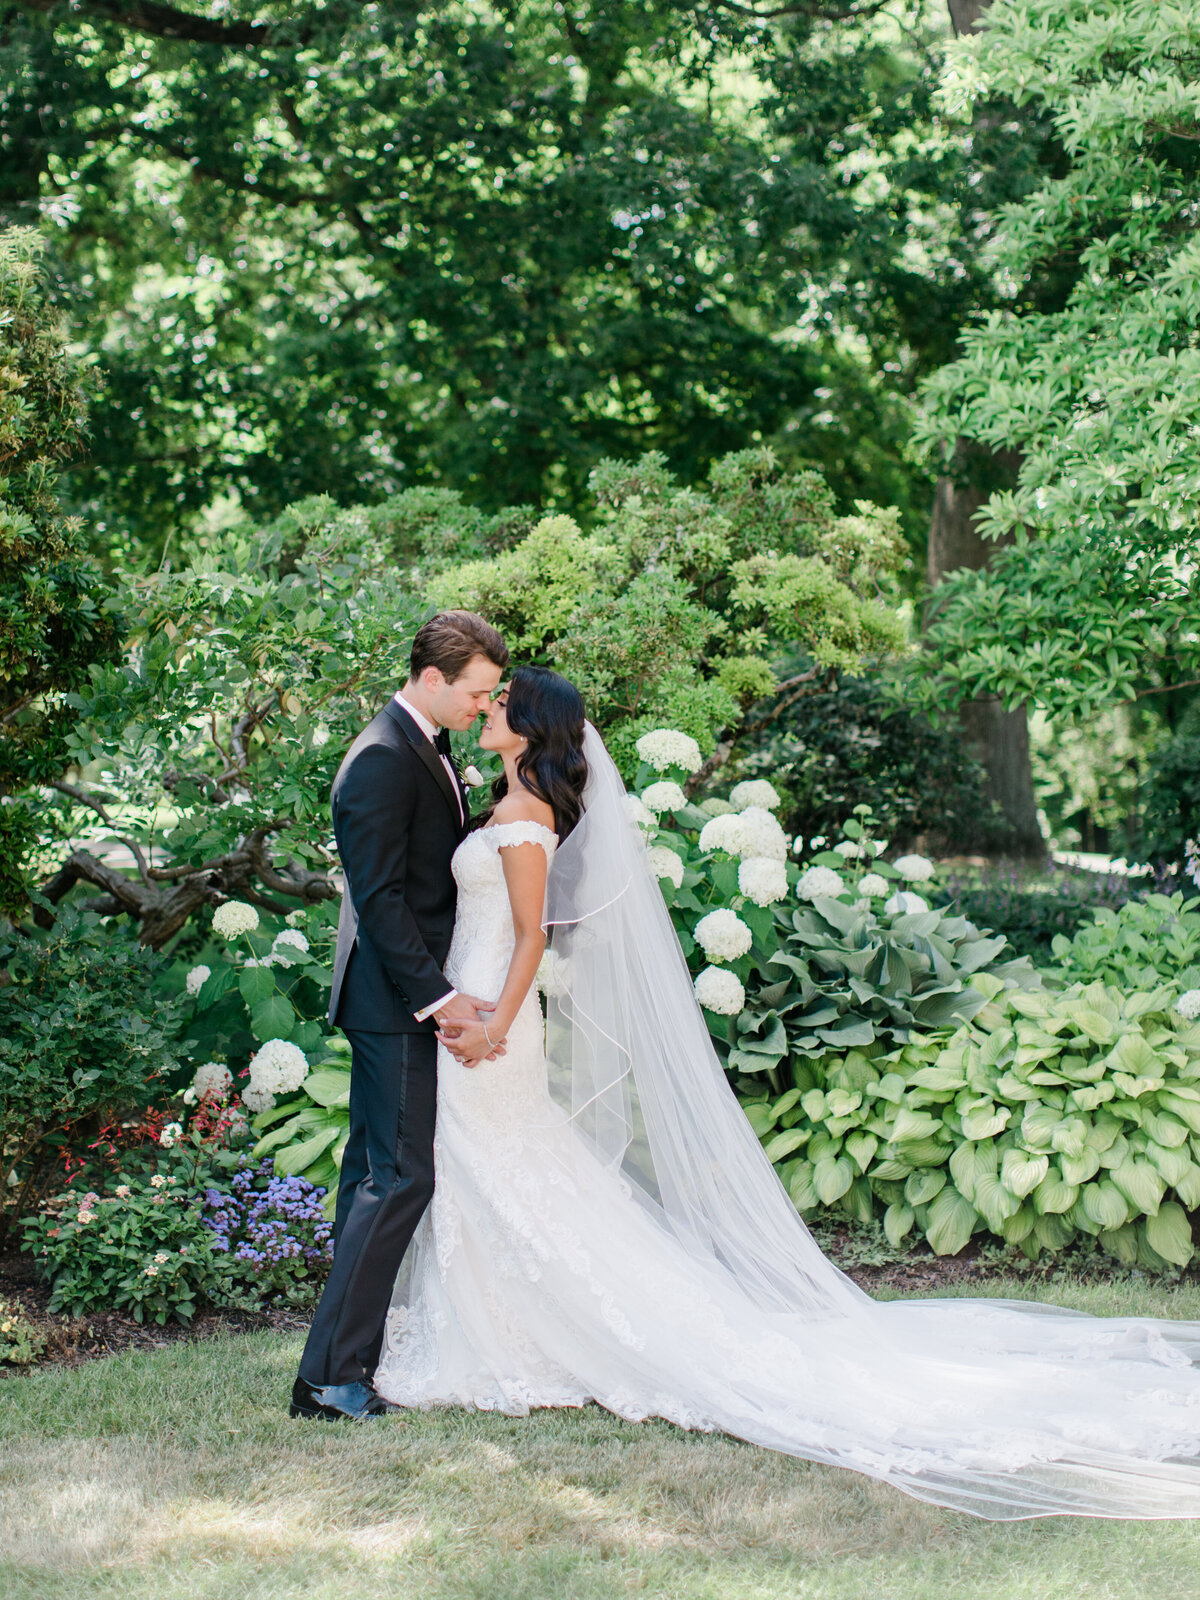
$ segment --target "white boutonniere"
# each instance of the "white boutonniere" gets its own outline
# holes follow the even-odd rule
[[[469,765],[463,769],[462,776],[464,783],[469,787],[477,787],[483,784],[486,780],[475,765]]]

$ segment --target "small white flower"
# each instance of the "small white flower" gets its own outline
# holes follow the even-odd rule
[[[181,1125],[177,1122],[172,1122],[165,1125],[160,1132],[158,1139],[159,1144],[166,1148],[171,1148],[182,1138],[183,1130]]]
[[[117,1197],[123,1199],[129,1198],[131,1194],[131,1187],[127,1184],[121,1184],[116,1187],[114,1192]]]
[[[260,958],[252,956],[245,958],[244,965],[247,968],[270,968],[274,964],[271,955]]]
[[[720,967],[708,966],[694,979],[694,989],[698,1003],[709,1011],[719,1015],[736,1015],[743,1009],[745,1001],[744,987],[736,974]]]
[[[857,885],[859,893],[866,896],[877,898],[888,894],[889,884],[887,880],[877,873],[866,873]]]
[[[885,904],[884,910],[887,915],[923,913],[929,910],[928,903],[919,895],[910,891],[899,891],[890,898]]]
[[[226,1093],[233,1084],[233,1076],[230,1070],[223,1062],[209,1061],[200,1065],[195,1072],[192,1085],[193,1099],[198,1098],[218,1097]]]
[[[773,858],[751,857],[742,861],[739,867],[738,880],[739,891],[747,898],[764,907],[778,902],[786,897],[788,888],[785,864]]]
[[[298,909],[286,914],[285,921],[288,926],[294,928],[301,928],[305,926],[307,921],[307,912],[302,909]]]
[[[834,846],[834,850],[846,859],[855,859],[867,853],[866,847],[856,841],[850,840],[843,840]]]
[[[664,771],[672,767],[678,767],[692,774],[702,766],[703,760],[697,741],[681,731],[672,729],[656,729],[643,734],[636,742],[636,750],[641,759],[658,771]]]
[[[486,780],[477,767],[472,764],[465,767],[462,773],[463,781],[472,788],[481,786]]]
[[[746,780],[735,785],[730,794],[729,800],[735,811],[741,812],[750,807],[757,807],[772,811],[782,803],[780,795],[768,780]]]
[[[1189,1021],[1200,1018],[1200,989],[1192,989],[1182,994],[1175,1003],[1175,1009],[1184,1019]]]
[[[652,846],[647,853],[647,860],[651,871],[657,879],[667,879],[677,888],[682,885],[684,873],[684,865],[678,854],[672,849],[662,846]]]
[[[168,1181],[164,1175],[158,1174],[154,1174],[150,1180],[151,1186],[157,1189],[165,1187]]]
[[[312,748],[320,748],[327,744],[331,736],[329,728],[324,723],[319,723],[311,729],[310,740]]]
[[[298,930],[289,928],[278,933],[273,941],[272,950],[273,957],[281,947],[292,947],[303,953],[309,952],[309,942],[306,936]]]
[[[750,927],[729,908],[721,908],[706,914],[695,926],[694,935],[709,961],[718,963],[737,959],[751,950],[753,936]]]
[[[642,802],[636,794],[628,793],[624,796],[625,804],[631,818],[641,829],[657,828],[657,820],[654,815]]]
[[[85,1225],[89,1224],[95,1220],[95,1214],[93,1210],[89,1208],[83,1208],[78,1211],[76,1220],[80,1224]]]
[[[821,866],[815,866],[807,869],[800,878],[797,885],[797,894],[802,899],[813,900],[819,897],[835,898],[844,892],[845,886],[842,877],[833,869]]]
[[[151,1264],[144,1269],[144,1276],[153,1277],[158,1275],[158,1266]]]
[[[249,1073],[251,1088],[271,1094],[286,1093],[298,1089],[308,1074],[309,1068],[306,1057],[296,1044],[281,1039],[272,1039],[264,1043],[249,1061]]]
[[[154,1262],[160,1265],[165,1264],[169,1259],[169,1254],[165,1252],[157,1252],[154,1256]]]
[[[728,800],[718,797],[710,797],[699,802],[699,809],[710,818],[719,816],[732,814],[735,809]]]
[[[189,971],[185,980],[187,993],[193,996],[198,995],[204,983],[211,975],[211,967],[200,963]]]
[[[657,815],[679,810],[688,804],[687,796],[680,785],[672,781],[659,781],[648,786],[641,794],[642,803]]]
[[[251,905],[238,901],[228,901],[218,907],[213,916],[213,930],[226,939],[231,940],[256,930],[259,925],[259,917],[256,909]]]
[[[928,881],[934,874],[934,864],[923,856],[913,854],[898,857],[892,864],[900,876],[909,882],[916,883]]]
[[[257,1089],[251,1085],[241,1091],[241,1099],[251,1113],[257,1114],[272,1109],[276,1103],[274,1094],[265,1090]]]

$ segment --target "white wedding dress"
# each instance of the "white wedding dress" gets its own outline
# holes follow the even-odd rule
[[[765,1261],[794,1261],[775,1279],[735,1257],[721,1217],[704,1231],[696,1216],[735,1202],[718,1199],[716,1163],[684,1204],[639,1182],[669,1105],[637,1113],[632,1167],[609,1162],[593,1132],[550,1091],[541,1000],[532,990],[508,1034],[506,1055],[467,1069],[439,1050],[435,1194],[398,1283],[375,1385],[385,1397],[405,1407],[464,1406],[524,1415],[534,1408],[599,1404],[627,1420],[662,1417],[689,1429],[720,1430],[770,1448],[868,1473],[922,1498],[999,1519],[1059,1512],[1137,1517],[1200,1515],[1200,1325],[1138,1319],[1095,1319],[1052,1308],[973,1300],[875,1303],[821,1255],[777,1183],[716,1067],[694,1090],[698,1102],[712,1090],[734,1115],[720,1126],[739,1189],[757,1184],[753,1218]],[[513,948],[512,922],[499,850],[536,841],[554,861],[556,836],[538,824],[492,825],[469,835],[453,857],[459,909],[446,976],[466,993],[498,996]],[[671,986],[655,972],[656,997]]]

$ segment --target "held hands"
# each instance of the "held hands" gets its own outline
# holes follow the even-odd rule
[[[460,993],[435,1015],[440,1025],[436,1037],[462,1065],[473,1066],[484,1060],[493,1060],[505,1054],[504,1040],[495,1037],[488,1025],[490,1016],[495,1010],[494,1003]]]

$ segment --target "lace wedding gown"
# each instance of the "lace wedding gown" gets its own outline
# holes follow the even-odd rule
[[[604,1164],[548,1090],[541,1003],[532,989],[508,1034],[506,1055],[469,1069],[439,1050],[435,1193],[397,1287],[376,1384],[382,1395],[405,1407],[456,1405],[524,1415],[534,1408],[599,1404],[627,1420],[661,1417],[689,1429],[720,1430],[770,1448],[867,1472],[919,1497],[996,1519],[1060,1512],[1141,1517],[1200,1516],[1200,1326],[1142,1319],[1094,1319],[1051,1308],[972,1300],[875,1303],[825,1260],[803,1233],[814,1258],[803,1305],[791,1310],[748,1288],[736,1269],[681,1235],[613,1168]],[[491,825],[468,836],[454,856],[459,911],[446,976],[468,994],[499,995],[513,951],[512,921],[499,850],[534,841],[554,860],[556,835],[534,823]]]

